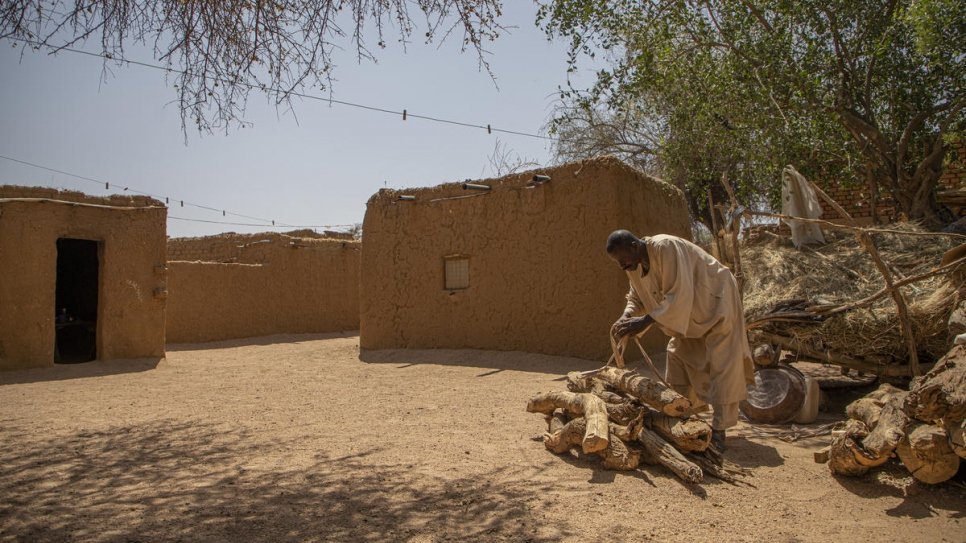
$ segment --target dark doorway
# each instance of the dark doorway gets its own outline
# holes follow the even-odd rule
[[[55,320],[56,335],[55,340],[55,363],[73,363],[90,361],[96,359],[96,324],[98,309],[98,277],[99,271],[98,242],[78,239],[61,238],[57,240],[57,266]]]

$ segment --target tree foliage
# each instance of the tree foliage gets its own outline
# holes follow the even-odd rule
[[[602,49],[610,55],[610,66],[599,73],[595,86],[586,93],[570,89],[563,93],[570,107],[553,125],[564,134],[604,108],[610,119],[637,118],[651,135],[648,143],[666,176],[700,190],[726,172],[749,194],[776,196],[780,168],[791,162],[810,177],[828,180],[862,179],[874,190],[881,188],[910,216],[934,222],[938,221],[934,191],[943,163],[943,138],[963,131],[966,96],[965,4],[955,0],[709,0],[594,1],[562,0],[542,5],[537,19],[549,35],[570,39],[572,67]]]
[[[462,34],[462,48],[475,50],[484,69],[483,45],[500,34],[501,0],[37,0],[6,0],[0,8],[0,37],[36,49],[61,49],[93,40],[106,58],[123,59],[125,48],[138,43],[152,47],[156,59],[173,71],[183,125],[195,124],[199,130],[226,129],[240,124],[249,93],[253,90],[266,94],[278,104],[287,103],[293,94],[307,89],[329,89],[334,66],[333,53],[344,46],[354,48],[357,60],[374,59],[373,48],[385,48],[390,35],[396,35],[404,47],[416,30],[416,18],[422,18],[426,42],[444,38],[453,33]]]

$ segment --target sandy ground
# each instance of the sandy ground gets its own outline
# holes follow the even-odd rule
[[[564,389],[563,373],[596,365],[584,360],[527,354],[472,351],[387,351],[359,353],[357,336],[277,336],[237,342],[170,346],[167,359],[103,362],[0,374],[0,541],[714,541],[966,541],[966,492],[960,481],[933,488],[918,484],[897,468],[856,479],[836,479],[811,459],[822,439],[786,443],[774,437],[779,430],[741,425],[729,438],[728,458],[754,470],[753,488],[731,486],[712,479],[699,486],[685,485],[659,466],[627,473],[605,472],[594,458],[552,455],[538,441],[545,428],[542,417],[524,412],[527,398],[537,392]]]

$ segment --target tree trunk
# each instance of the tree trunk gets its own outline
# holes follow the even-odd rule
[[[958,421],[944,421],[944,427],[949,437],[951,447],[956,454],[961,458],[966,459],[966,420]]]
[[[591,376],[585,376],[578,372],[574,371],[567,374],[567,387],[569,391],[577,393],[591,393],[599,397],[606,402],[615,404],[624,403],[626,399],[617,394],[604,382]]]
[[[881,465],[888,460],[898,444],[903,437],[910,420],[903,409],[908,393],[896,389],[883,399],[883,405],[879,413],[878,420],[867,436],[859,442],[853,442],[855,446],[853,450],[857,463],[870,467]]]
[[[587,422],[585,418],[574,418],[559,428],[560,418],[555,414],[551,419],[550,432],[544,435],[544,443],[547,449],[557,454],[567,453],[570,449],[582,444],[587,427]],[[605,448],[595,453],[603,458],[603,464],[606,469],[621,470],[632,470],[638,467],[640,460],[639,452],[630,450],[625,443],[613,435]]]
[[[682,452],[698,452],[705,451],[710,444],[712,428],[708,423],[695,417],[684,419],[668,416],[653,410],[646,419],[646,426],[656,432]]]
[[[583,451],[587,453],[597,452],[607,448],[609,435],[607,410],[604,402],[599,398],[591,394],[578,394],[560,391],[537,395],[529,400],[527,407],[528,412],[542,413],[548,416],[552,416],[555,409],[559,408],[563,409],[572,416],[586,418],[586,429],[582,439]]]
[[[931,424],[921,424],[917,423],[900,443],[897,450],[900,459],[905,466],[916,479],[929,484],[937,484],[947,480],[954,476],[958,471],[960,459],[951,447],[947,434],[942,428]]]
[[[828,454],[828,466],[833,474],[849,476],[860,476],[866,474],[869,468],[857,462],[856,457],[853,451],[857,443],[868,434],[868,428],[860,421],[851,419],[846,422],[845,430],[834,432]]]
[[[630,370],[625,370],[608,367],[597,373],[596,377],[618,390],[667,415],[680,417],[689,414],[691,407],[691,402],[679,393],[661,384],[639,375]]]
[[[959,420],[966,418],[966,345],[956,345],[926,374],[912,383],[906,407],[907,411],[911,416],[925,422],[933,422],[940,419]]]

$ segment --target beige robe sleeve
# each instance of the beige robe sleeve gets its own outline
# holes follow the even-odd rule
[[[644,306],[639,296],[632,285],[631,285],[626,296],[627,302],[623,315],[628,316],[636,316],[642,314],[644,311]]]
[[[658,284],[660,290],[665,296],[649,314],[659,324],[676,335],[683,337],[687,334],[693,311],[695,286],[693,280],[692,265],[686,254],[673,243],[659,243],[648,248],[657,251],[651,257],[652,269],[659,273]]]

